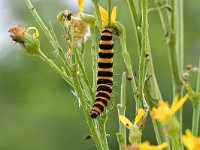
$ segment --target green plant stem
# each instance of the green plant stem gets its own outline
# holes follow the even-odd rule
[[[111,23],[111,0],[108,0],[108,25],[112,24]]]
[[[96,86],[97,72],[97,63],[98,55],[97,57],[98,51],[96,44],[97,46],[96,37],[95,27],[93,25],[91,28],[91,33],[92,47],[91,49],[92,61],[93,59],[92,63],[93,77],[93,83],[92,88],[94,92],[96,90]]]
[[[122,27],[123,29],[123,31],[121,35],[120,36],[120,41],[122,48],[122,56],[124,60],[126,67],[128,71],[128,75],[132,77],[131,83],[134,94],[134,97],[136,101],[136,110],[139,110],[137,109],[141,107],[138,107],[142,105],[142,102],[137,101],[136,94],[137,96],[137,87],[135,81],[135,79],[133,73],[131,60],[130,55],[127,50],[126,43],[126,35],[124,27]]]
[[[171,137],[172,143],[172,150],[181,150],[179,138],[175,136],[176,137]]]
[[[199,127],[200,111],[200,97],[195,97],[197,98],[193,100],[193,115],[192,128],[192,132],[194,136],[198,136]],[[199,59],[199,69],[197,77],[197,81],[196,90],[197,93],[200,93],[200,57]]]
[[[53,68],[54,71],[58,73],[61,77],[65,79],[67,82],[68,83],[73,87],[73,81],[72,83],[71,78],[61,71],[56,65],[53,61],[54,60],[49,59],[40,49],[39,52],[38,56],[44,60],[51,68]]]
[[[86,103],[84,99],[84,95],[83,97],[84,92],[81,88],[81,85],[78,78],[76,66],[74,66],[72,71],[74,83],[74,88],[77,93],[78,96],[81,102],[82,108],[86,119],[90,130],[95,143],[98,150],[104,150],[104,147],[101,139],[99,135],[96,127],[95,126],[94,122],[89,115],[89,114]]]
[[[140,50],[141,46],[141,34],[139,30],[136,28],[140,27],[140,23],[136,9],[135,5],[133,1],[134,0],[127,0],[127,1],[129,8],[130,11],[132,15],[131,14],[132,17],[131,18],[134,25],[133,29],[134,28],[135,29],[137,42],[138,42],[138,50]]]
[[[145,81],[146,69],[146,57],[148,41],[147,39],[148,35],[148,26],[147,21],[148,5],[148,0],[143,0],[141,1],[142,11],[142,20],[141,27],[142,31],[141,36],[142,39],[141,40],[142,47],[141,48],[141,54],[139,62],[139,100],[137,101],[142,101],[143,97],[143,93]],[[142,106],[143,105],[138,106],[141,108]]]
[[[121,89],[120,100],[120,104],[117,105],[118,111],[118,116],[121,115],[125,116],[126,106],[126,74],[127,73],[123,72],[121,84]],[[126,140],[126,128],[119,120],[119,133],[117,133],[118,143],[119,141],[119,146],[120,150],[124,150],[124,149],[126,146],[127,145]]]
[[[99,9],[99,0],[92,0],[93,4],[95,8],[96,13],[98,21],[98,22],[101,26],[101,17]]]
[[[183,7],[183,0],[175,0],[175,11],[176,9],[175,18],[175,22],[176,38],[176,45],[177,47],[176,48],[178,56],[177,54],[177,60],[179,72],[181,75],[183,72],[183,64],[184,60],[183,62],[184,56],[184,31],[183,27],[184,29]]]
[[[99,136],[100,136],[103,143],[104,149],[105,150],[109,150],[107,138],[106,131],[106,123],[108,119],[108,114],[106,114],[102,115],[98,120],[98,122]]]
[[[26,4],[28,8],[34,17],[35,19],[38,23],[41,28],[45,34],[50,43],[56,51],[57,49],[58,51],[60,56],[64,63],[66,64],[68,70],[70,67],[64,53],[62,49],[57,42],[53,37],[53,34],[52,36],[51,32],[44,23],[40,17],[36,10],[32,4],[30,0],[24,0],[24,1]]]
[[[77,47],[76,49],[73,45],[74,52],[75,50],[75,55],[77,59],[78,64],[83,76],[83,79],[86,84],[89,91],[91,98],[91,102],[94,98],[94,94],[90,85],[89,80],[87,77],[85,70],[81,62],[80,57],[77,51]]]

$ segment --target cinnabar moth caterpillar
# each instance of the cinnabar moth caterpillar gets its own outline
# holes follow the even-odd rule
[[[96,97],[95,102],[93,105],[90,116],[92,117],[90,118],[97,118],[104,110],[110,100],[112,91],[113,79],[113,67],[112,69],[113,63],[113,48],[112,33],[112,29],[110,26],[106,26],[108,27],[105,27],[101,34],[101,40],[99,45],[99,49],[98,56],[99,54],[98,63],[98,75],[97,82]]]

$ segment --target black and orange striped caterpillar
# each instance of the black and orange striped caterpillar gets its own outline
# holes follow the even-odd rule
[[[98,75],[97,82],[96,97],[95,102],[92,107],[91,114],[90,113],[91,118],[97,118],[104,110],[110,100],[112,91],[113,79],[113,67],[112,69],[113,63],[113,50],[112,31],[112,27],[108,26],[106,26],[103,30],[101,34],[101,40],[99,45],[99,49],[98,56],[99,54],[98,63]]]

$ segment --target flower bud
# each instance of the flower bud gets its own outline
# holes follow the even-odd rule
[[[130,131],[129,134],[129,142],[132,144],[139,142],[141,138],[141,133],[137,125],[133,125],[131,129],[128,131]]]
[[[9,29],[10,35],[10,36],[14,42],[19,43],[21,47],[22,46],[25,49],[28,54],[34,55],[38,54],[40,47],[40,43],[38,37],[39,37],[39,33],[35,27],[30,27],[27,29],[24,28],[19,25],[16,25],[14,26]],[[31,35],[29,32],[30,30],[34,30],[35,32]]]
[[[175,137],[179,135],[180,131],[180,126],[178,120],[173,116],[169,116],[171,117],[168,117],[165,124],[164,123],[166,131],[169,136],[171,137]]]

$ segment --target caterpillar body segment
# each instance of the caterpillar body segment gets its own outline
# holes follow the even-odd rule
[[[95,102],[92,107],[91,114],[90,113],[91,118],[97,118],[104,110],[107,106],[109,101],[110,101],[112,91],[113,79],[113,54],[114,56],[113,49],[112,32],[112,28],[108,26],[103,29],[101,36],[101,40],[99,46],[98,57],[99,55],[98,62],[98,72],[97,85]]]

